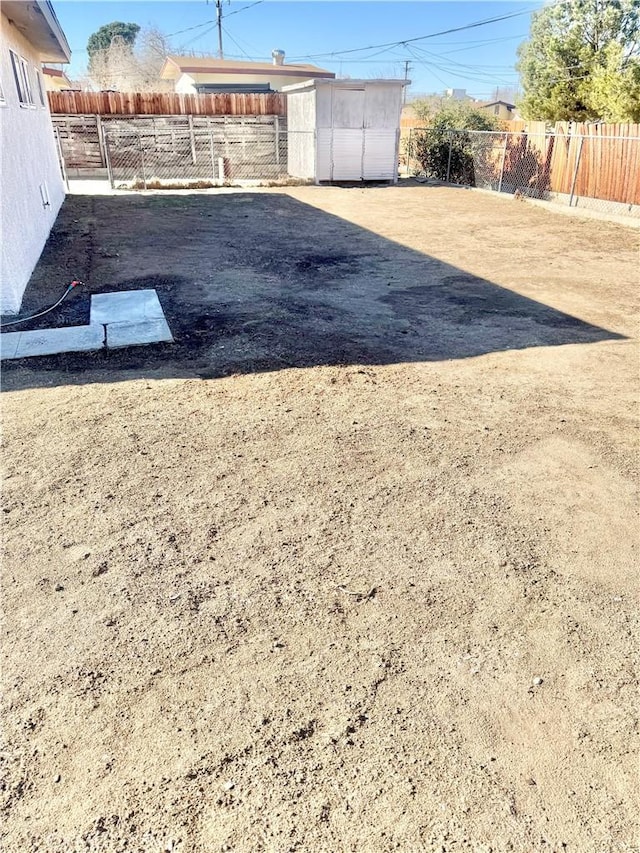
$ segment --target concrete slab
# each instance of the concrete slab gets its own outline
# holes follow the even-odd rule
[[[111,322],[107,324],[107,347],[114,348],[160,342],[172,342],[173,338],[169,327],[165,319],[151,319],[138,322],[121,322],[117,323]]]
[[[10,359],[14,358],[17,350],[22,332],[11,332],[0,334],[0,359]]]
[[[88,351],[101,349],[104,344],[104,328],[100,325],[82,326],[58,328],[20,332],[14,355],[9,357],[20,358],[34,356],[51,355],[65,352]]]
[[[155,319],[164,319],[164,313],[156,292],[153,288],[144,290],[130,291],[91,295],[90,322],[107,324],[114,323],[135,323]]]

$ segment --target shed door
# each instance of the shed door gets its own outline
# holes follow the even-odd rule
[[[334,128],[332,144],[332,180],[361,180],[363,176],[363,153],[364,133],[363,129],[350,129]]]
[[[398,141],[398,131],[394,129],[366,129],[364,135],[362,176],[364,180],[388,180],[393,181],[397,178],[398,163],[397,159]]]
[[[337,88],[333,89],[332,124],[334,128],[349,129],[364,128],[365,101],[365,93],[364,88],[355,89]]]
[[[317,180],[363,180],[379,179],[394,180],[397,174],[397,148],[400,100],[400,95],[392,87],[382,86],[348,88],[336,87],[331,90],[331,126],[328,138],[324,138],[327,130],[318,130]]]

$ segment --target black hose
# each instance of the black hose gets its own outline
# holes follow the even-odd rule
[[[38,313],[8,322],[0,324],[0,329],[38,318],[50,312],[60,305],[72,289],[81,284],[82,282],[75,280],[72,281],[58,301],[50,307]]]

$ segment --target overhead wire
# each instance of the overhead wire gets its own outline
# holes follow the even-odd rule
[[[225,35],[243,54],[244,58],[251,59],[251,57],[245,52],[241,46],[228,31],[227,28],[221,25],[222,30]]]
[[[210,19],[212,20],[205,21],[199,24],[177,31],[173,33],[167,34],[167,38],[182,34],[202,27],[212,23],[217,25],[217,19]],[[236,10],[232,11],[222,17],[227,18],[265,2],[265,0],[257,0],[255,2]]]
[[[309,54],[300,58],[315,59],[326,58],[381,48],[398,47],[456,32],[463,31],[525,15],[537,10],[537,7],[532,7],[525,10],[491,18],[485,19],[468,24],[416,37],[384,43],[371,45],[364,47],[324,53],[318,54]]]

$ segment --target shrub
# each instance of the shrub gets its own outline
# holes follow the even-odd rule
[[[410,156],[418,161],[426,176],[445,181],[449,172],[449,182],[474,185],[474,174],[472,140],[468,133],[460,132],[451,135],[450,130],[463,131],[481,130],[486,131],[498,130],[498,123],[493,116],[465,104],[456,103],[441,108],[431,115],[428,128],[414,132],[411,137],[411,147]]]

